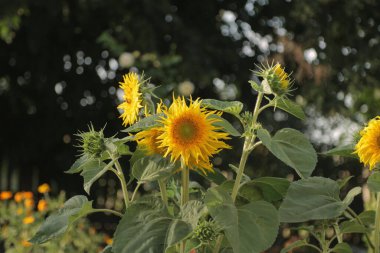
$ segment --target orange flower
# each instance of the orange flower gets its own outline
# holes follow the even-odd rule
[[[33,193],[29,191],[25,192],[22,192],[23,198],[26,199],[32,199],[33,197]]]
[[[43,184],[38,187],[38,192],[42,194],[50,192],[50,186],[46,183]]]
[[[12,198],[12,192],[8,191],[4,191],[0,193],[0,200],[7,200],[11,198]]]
[[[14,196],[14,200],[17,202],[21,202],[24,198],[23,193],[21,192],[17,192]]]
[[[25,240],[22,240],[21,244],[25,247],[29,247],[33,245],[29,242]]]
[[[42,199],[38,202],[37,207],[38,211],[39,211],[41,212],[46,210],[47,208],[47,201],[43,199]]]
[[[24,205],[26,208],[30,208],[30,209],[34,207],[34,200],[32,199],[26,198],[24,201]]]
[[[23,221],[24,224],[32,224],[35,220],[36,219],[32,216],[28,216],[24,218]]]

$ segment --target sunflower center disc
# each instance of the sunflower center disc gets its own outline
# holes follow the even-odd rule
[[[180,136],[185,139],[188,140],[194,137],[196,133],[196,128],[192,122],[187,121],[182,123],[179,129]]]

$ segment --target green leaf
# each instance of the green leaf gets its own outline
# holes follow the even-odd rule
[[[352,153],[355,151],[355,144],[347,144],[349,145],[339,146],[341,147],[336,147],[332,149],[322,153],[323,155],[334,156],[339,156],[353,158],[357,158],[359,157],[355,154]]]
[[[339,195],[340,191],[338,183],[330,179],[321,177],[311,177],[307,179],[302,179],[291,183],[286,196],[279,209],[280,221],[292,223],[299,222],[303,222],[311,220],[319,220],[335,218],[341,215],[346,208],[347,207],[345,203],[339,199]]]
[[[361,187],[354,187],[354,188],[350,190],[343,201],[348,207],[352,202],[354,200],[355,196],[359,195],[361,193],[362,189]]]
[[[240,116],[239,115],[243,108],[243,104],[239,101],[223,101],[212,99],[204,99],[203,98],[202,103],[203,106],[208,108],[217,110],[232,114],[238,116]]]
[[[352,250],[350,246],[346,243],[338,243],[331,251],[331,252],[338,253],[352,253]]]
[[[288,99],[282,98],[276,100],[271,102],[272,106],[274,106],[283,110],[302,120],[306,120],[306,116],[301,106],[294,102]]]
[[[198,173],[202,176],[211,182],[215,183],[215,184],[219,185],[226,181],[227,180],[225,176],[221,173],[221,171],[215,168],[213,172],[209,172],[206,174],[202,173]]]
[[[219,127],[224,131],[228,133],[233,136],[237,136],[235,137],[241,136],[241,132],[240,134],[228,121],[221,117],[215,114],[213,114],[209,116],[209,118],[216,119],[218,120],[213,123],[211,123],[215,126]]]
[[[292,243],[288,246],[284,248],[279,252],[281,253],[286,253],[296,248],[303,247],[303,246],[307,246],[308,244],[306,240],[300,240],[296,241]]]
[[[82,195],[78,195],[71,198],[65,202],[63,208],[59,209],[57,213],[50,215],[43,223],[37,232],[29,242],[36,244],[40,244],[57,237],[63,234],[67,231],[68,227],[78,219],[92,212],[92,201],[88,201],[87,197]]]
[[[259,189],[262,195],[264,200],[271,202],[282,200],[285,196],[290,184],[291,183],[287,180],[282,178],[270,177],[262,177],[253,180],[242,185],[239,191],[240,195],[244,197],[244,193],[249,192],[250,192],[249,188],[254,188]]]
[[[279,224],[277,210],[270,203],[263,201],[257,201],[238,207],[235,206],[229,194],[221,189],[215,188],[210,188],[206,194],[205,198],[205,202],[209,210],[211,215],[219,226],[223,229],[226,236],[235,253],[243,253],[247,252],[258,253],[268,249],[273,243],[277,235]]]
[[[114,235],[113,250],[115,252],[121,253],[140,252],[161,253],[165,251],[166,249],[188,237],[192,230],[191,225],[183,221],[176,219],[170,217],[160,209],[156,207],[149,206],[145,204],[136,204],[129,207],[119,224]]]
[[[72,174],[81,172],[84,169],[88,167],[92,167],[94,164],[99,163],[99,161],[92,158],[88,158],[87,156],[82,156],[76,160],[69,170],[65,171],[65,173]]]
[[[285,128],[280,130],[272,137],[270,135],[268,131],[264,129],[259,129],[257,132],[258,137],[263,143],[271,152],[275,156],[289,166],[296,170],[296,171],[300,176],[302,178],[306,178],[310,176],[314,169],[316,165],[317,161],[317,156],[316,152],[313,147],[307,139],[304,134],[294,129]]]
[[[369,226],[373,226],[375,223],[375,218],[376,212],[373,210],[368,210],[359,214],[359,216],[358,216],[363,223],[364,225]]]
[[[154,127],[161,125],[162,124],[158,121],[165,115],[162,113],[158,114],[155,114],[144,118],[136,122],[136,123],[129,127],[121,131],[124,132],[137,132]]]
[[[141,182],[151,182],[160,179],[165,178],[173,174],[175,170],[179,168],[178,164],[170,162],[170,160],[158,155],[148,156],[138,160],[133,164],[132,171],[133,176]]]
[[[181,208],[181,219],[189,224],[191,224],[192,228],[195,229],[197,225],[200,218],[206,216],[208,212],[206,207],[201,201],[195,200],[190,200],[182,207]]]
[[[370,190],[370,191],[375,192],[380,192],[380,172],[373,172],[369,177],[367,181],[368,186]]]
[[[365,233],[370,232],[370,229],[358,223],[359,222],[355,220],[351,220],[349,221],[345,221],[340,224],[340,229],[341,233]]]
[[[84,182],[84,189],[88,195],[89,193],[90,195],[90,189],[93,183],[98,179],[105,173],[107,172],[109,168],[113,165],[113,161],[108,165],[103,162],[97,161],[96,162],[91,164],[93,166],[86,166],[86,168],[81,172],[81,176],[83,176]]]

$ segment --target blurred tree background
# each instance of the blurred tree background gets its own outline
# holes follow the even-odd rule
[[[251,71],[258,64],[275,61],[282,63],[295,79],[295,89],[293,99],[303,107],[310,119],[303,122],[280,111],[265,113],[262,122],[274,130],[289,126],[305,131],[319,152],[348,141],[366,120],[379,114],[380,96],[380,11],[380,2],[375,0],[317,0],[313,1],[291,0],[284,1],[254,0],[235,1],[219,0],[205,1],[133,0],[1,0],[0,5],[0,169],[0,188],[14,190],[35,188],[39,182],[49,182],[56,189],[65,189],[69,195],[82,192],[81,177],[63,174],[77,157],[75,134],[78,130],[85,130],[90,122],[98,129],[107,124],[105,132],[110,136],[123,129],[117,108],[122,94],[118,87],[121,76],[131,70],[151,76],[151,82],[160,86],[157,91],[161,95],[170,98],[172,93],[228,100],[242,100],[249,111],[253,105],[255,95],[247,81],[254,78]],[[344,161],[321,156],[315,174],[334,178],[361,174],[360,165],[355,161]],[[263,149],[254,152],[261,154],[259,159],[249,161],[249,174],[288,176],[293,172]],[[237,163],[240,149],[224,152],[213,160],[217,167],[228,171],[225,157]],[[241,139],[232,141],[240,148]],[[360,184],[360,177],[352,184]]]

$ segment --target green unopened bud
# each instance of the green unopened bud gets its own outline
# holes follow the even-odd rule
[[[105,144],[104,138],[103,129],[99,131],[95,131],[92,125],[89,126],[89,131],[87,132],[81,132],[76,135],[80,138],[79,139],[80,145],[78,146],[83,155],[86,155],[90,157],[99,158],[105,149],[106,149]]]
[[[221,233],[221,231],[215,223],[216,222],[210,221],[201,221],[197,226],[195,230],[194,231],[194,237],[204,243],[208,243],[215,240]]]
[[[262,85],[264,90],[266,94],[272,94],[280,96],[288,94],[291,90],[291,88],[293,81],[288,73],[286,73],[283,67],[278,63],[274,65],[268,65],[270,64],[259,66],[259,70],[254,72],[258,76],[263,77]]]

